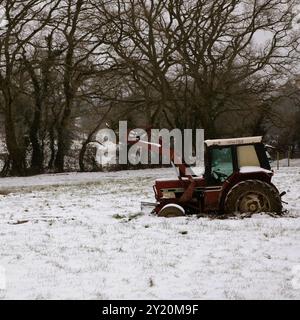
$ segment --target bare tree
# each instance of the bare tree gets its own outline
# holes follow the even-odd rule
[[[49,120],[48,113],[49,113],[48,108],[50,104],[49,96],[53,93],[53,85],[50,83],[57,78],[53,77],[55,64],[59,61],[59,58],[63,51],[53,47],[53,36],[55,29],[54,27],[44,39],[37,39],[38,41],[32,45],[34,51],[31,57],[28,57],[25,50],[22,54],[22,57],[25,69],[28,73],[30,77],[32,85],[32,90],[28,90],[32,95],[34,102],[33,118],[30,125],[30,140],[32,148],[31,161],[31,173],[40,173],[44,171],[44,157],[45,141],[47,134],[49,123],[46,122]]]
[[[5,131],[6,135],[6,142],[9,153],[12,166],[12,173],[20,175],[25,174],[25,158],[26,148],[23,139],[18,139],[16,132],[16,125],[14,117],[14,102],[16,95],[16,90],[13,76],[17,71],[20,58],[25,46],[43,29],[50,20],[52,14],[60,3],[60,0],[53,1],[35,0],[22,1],[18,0],[2,0],[0,4],[4,12],[4,26],[1,26],[0,43],[0,89],[3,95],[4,99]]]
[[[245,117],[249,114],[261,112],[268,119],[274,116],[272,109],[272,102],[274,95],[293,73],[298,58],[299,36],[291,31],[291,24],[294,17],[293,10],[298,1],[270,0],[265,1],[255,0],[246,2],[237,0],[192,1],[174,0],[168,1],[140,0],[136,1],[114,0],[96,6],[99,12],[110,20],[110,28],[115,30],[114,50],[120,61],[127,65],[132,80],[138,86],[147,106],[158,106],[152,116],[163,114],[169,125],[185,128],[190,127],[195,128],[200,126],[206,130],[207,136],[214,137],[218,135],[217,123],[224,115],[235,114]]]
[[[199,122],[206,130],[208,136],[213,137],[217,135],[216,121],[225,114],[242,112],[244,116],[261,109],[266,116],[271,116],[271,109],[273,96],[280,86],[284,85],[288,78],[295,70],[295,64],[298,58],[299,38],[291,29],[291,24],[294,17],[293,10],[298,1],[269,0],[265,1],[254,0],[245,2],[241,1],[218,0],[212,1],[192,1],[187,3],[179,0],[169,1],[168,10],[171,16],[176,22],[176,32],[166,34],[171,37],[176,44],[179,61],[183,62],[186,75],[190,80],[191,85],[186,87],[186,92],[192,105]]]
[[[143,0],[137,1],[126,1],[121,0],[102,3],[96,3],[95,6],[99,13],[107,19],[107,24],[110,29],[114,31],[114,39],[111,41],[113,49],[112,56],[116,57],[117,61],[127,67],[127,75],[128,88],[127,99],[130,94],[136,97],[137,106],[143,103],[146,108],[147,116],[150,125],[159,120],[159,116],[164,108],[169,104],[176,105],[176,91],[173,84],[176,79],[169,77],[172,68],[175,64],[172,60],[172,56],[175,50],[173,39],[165,37],[163,30],[171,32],[172,23],[168,18],[166,8],[168,1],[164,0],[154,1],[155,0],[147,1]]]
[[[81,0],[63,0],[64,5],[63,9],[57,18],[59,22],[59,37],[65,46],[64,58],[62,62],[63,88],[65,101],[63,106],[56,126],[57,134],[57,152],[55,162],[56,171],[64,171],[64,160],[69,148],[71,139],[69,127],[76,97],[85,85],[93,75],[103,71],[101,66],[105,66],[106,54],[105,36],[106,32],[103,22],[97,17],[96,24],[93,13],[93,6],[88,2]]]

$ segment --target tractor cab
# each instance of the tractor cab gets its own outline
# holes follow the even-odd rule
[[[262,137],[251,137],[249,138],[228,139],[214,140],[209,140],[205,141],[206,148],[205,153],[205,179],[208,185],[223,184],[229,177],[238,172],[240,173],[252,171],[253,172],[270,172],[271,168],[265,149],[265,146],[262,142]]]

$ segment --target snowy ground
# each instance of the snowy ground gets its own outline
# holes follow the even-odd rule
[[[238,220],[215,220],[191,218],[164,219],[140,214],[140,200],[153,201],[152,183],[157,178],[174,176],[170,169],[107,173],[50,175],[25,178],[6,178],[0,180],[0,271],[6,270],[6,290],[2,290],[0,281],[0,297],[7,299],[202,299],[300,299],[300,161],[290,168],[281,168],[276,174],[275,182],[281,190],[289,192],[285,198],[289,203],[286,207],[290,212],[290,217],[274,219],[266,215],[258,215],[250,219]]]

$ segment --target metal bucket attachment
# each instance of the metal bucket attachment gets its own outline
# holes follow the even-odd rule
[[[155,208],[157,205],[157,203],[143,202],[141,202],[141,212],[144,213],[152,213],[152,212]]]

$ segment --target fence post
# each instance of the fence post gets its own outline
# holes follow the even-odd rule
[[[277,170],[279,170],[279,166],[280,168],[279,163],[280,156],[279,151],[276,152],[277,158]]]
[[[290,145],[288,148],[288,167],[290,167],[291,161],[290,162],[291,158],[291,150],[292,152],[291,148],[292,149]]]

